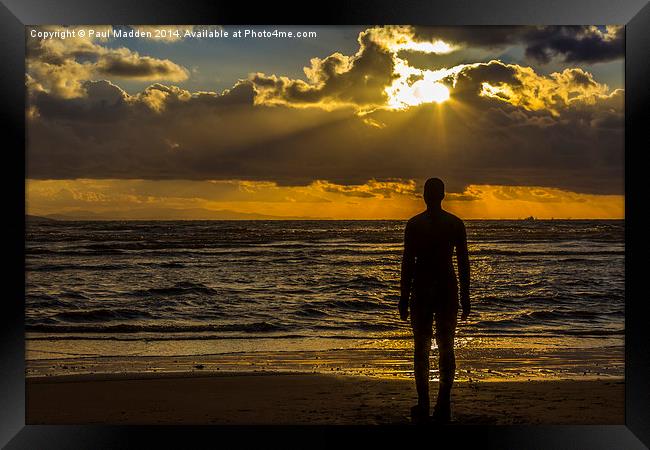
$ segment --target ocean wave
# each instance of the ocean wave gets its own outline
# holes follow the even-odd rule
[[[329,316],[329,314],[321,308],[309,306],[303,308],[293,312],[292,314],[296,316],[312,318]]]
[[[145,323],[127,323],[92,325],[93,324],[63,324],[59,325],[39,323],[26,324],[26,331],[60,333],[138,333],[142,332],[157,333],[180,333],[189,332],[193,333],[208,332],[234,332],[257,333],[264,333],[280,331],[290,331],[291,327],[284,325],[267,322],[256,322],[252,323],[218,324],[213,325],[209,324],[193,324],[189,325],[175,324]]]
[[[139,297],[160,296],[171,296],[185,294],[192,294],[211,295],[219,292],[201,283],[197,283],[188,281],[176,282],[173,286],[165,287],[144,289],[132,291],[126,295]]]
[[[64,291],[57,294],[56,295],[61,298],[69,300],[89,300],[90,298],[86,295],[80,292],[76,291]]]
[[[150,262],[142,263],[144,262],[140,262],[136,264],[139,266],[153,268],[182,268],[187,267],[187,265],[183,263],[177,262]]]
[[[59,297],[53,295],[43,294],[27,294],[25,298],[27,307],[30,308],[69,308],[74,306],[67,301]]]
[[[374,311],[390,309],[391,306],[381,302],[359,299],[334,299],[325,301],[317,302],[322,308],[335,310],[337,309],[353,311]]]
[[[575,336],[614,336],[625,335],[625,329],[618,329],[614,330],[608,329],[577,330],[566,329],[564,330],[558,330],[557,333],[560,334]]]
[[[94,265],[72,264],[44,264],[40,265],[33,264],[26,266],[26,271],[39,272],[77,271],[104,271],[123,270],[129,267],[123,264],[119,265],[114,264]]]
[[[364,290],[383,289],[387,287],[387,282],[373,275],[356,275],[348,277],[338,277],[333,280],[322,280],[322,284],[320,286],[320,290],[324,292],[333,292],[338,293],[347,290]]]
[[[531,325],[562,325],[570,327],[578,323],[582,326],[586,323],[596,323],[610,320],[614,316],[618,316],[623,314],[616,311],[604,311],[596,308],[594,311],[582,310],[565,310],[554,309],[550,310],[542,310],[527,312],[512,317],[497,319],[481,320],[476,323],[476,326],[488,328],[501,328],[524,327]]]
[[[487,306],[500,307],[506,305],[519,308],[527,305],[554,304],[567,304],[578,306],[581,304],[586,305],[595,302],[618,302],[624,300],[624,294],[613,292],[563,292],[559,293],[549,290],[545,295],[535,294],[524,292],[518,294],[510,292],[499,295],[480,295],[477,299],[477,304],[483,304]],[[584,285],[590,286],[594,283],[585,282]],[[604,307],[599,306],[600,310]],[[567,284],[572,284],[568,281]]]
[[[188,340],[194,341],[215,340],[238,340],[251,339],[251,334],[230,334],[226,335],[222,334],[163,334],[159,335],[153,334],[136,334],[132,335],[124,334],[67,334],[63,333],[59,334],[47,334],[30,334],[27,339],[35,341],[69,341],[82,340],[105,341],[116,341],[135,342],[144,340],[147,341],[165,341]],[[364,341],[376,339],[388,340],[411,339],[411,334],[369,335],[365,333],[363,334],[320,334],[318,339],[355,340],[364,340]],[[266,339],[279,340],[286,339],[314,338],[313,334],[305,333],[275,333],[262,336]]]
[[[393,324],[385,323],[376,323],[364,321],[358,321],[353,323],[349,324],[352,328],[364,331],[391,331],[396,330],[399,328]]]
[[[152,314],[144,310],[129,308],[98,308],[100,309],[76,310],[64,311],[51,316],[51,318],[61,322],[104,322],[118,320],[139,319],[154,318]]]
[[[91,249],[59,249],[61,250],[38,248],[26,248],[25,253],[27,255],[50,255],[73,256],[88,255],[96,253],[96,251]],[[106,248],[100,251],[100,255],[123,255],[129,253],[121,248]]]
[[[383,243],[370,243],[363,246],[333,246],[325,244],[296,245],[292,246],[265,246],[258,243],[251,243],[246,246],[241,246],[241,243],[224,245],[212,244],[197,244],[185,243],[181,245],[161,245],[157,246],[147,245],[134,245],[127,243],[119,244],[85,246],[59,249],[27,248],[26,254],[32,256],[46,255],[71,256],[116,255],[148,255],[157,257],[208,256],[245,258],[262,257],[280,257],[284,255],[298,255],[291,258],[325,255],[333,256],[388,255],[394,256],[401,254],[402,250],[401,246],[382,248]]]
[[[490,248],[486,249],[469,250],[470,255],[491,255],[514,256],[569,256],[576,255],[574,256],[613,255],[625,255],[625,250],[587,250],[583,251],[563,250],[534,251],[518,250],[493,249]]]
[[[624,329],[576,329],[572,330],[560,329],[555,328],[542,331],[538,330],[532,331],[524,329],[519,329],[515,330],[511,329],[497,329],[488,331],[479,329],[467,329],[459,330],[455,336],[459,337],[486,338],[493,337],[535,338],[562,337],[562,336],[583,337],[613,337],[626,335]]]

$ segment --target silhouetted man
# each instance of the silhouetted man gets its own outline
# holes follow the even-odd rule
[[[439,391],[432,419],[446,423],[451,417],[451,391],[455,370],[454,337],[457,320],[459,297],[458,284],[452,261],[453,253],[456,249],[460,286],[460,302],[462,306],[462,321],[470,314],[470,299],[469,294],[470,274],[465,227],[461,219],[443,210],[441,204],[444,197],[444,184],[439,178],[429,178],[425,184],[423,197],[428,209],[409,220],[406,227],[401,273],[401,294],[399,309],[402,320],[408,320],[410,300],[411,320],[414,339],[414,371],[419,403],[410,410],[414,420],[419,421],[429,416],[429,355],[435,321],[435,337],[439,352]]]

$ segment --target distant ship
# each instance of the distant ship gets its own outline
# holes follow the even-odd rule
[[[533,216],[530,216],[521,220],[528,221],[534,221],[537,219]]]

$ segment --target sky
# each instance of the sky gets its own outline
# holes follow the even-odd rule
[[[447,193],[442,206],[463,218],[624,218],[624,28],[619,26],[461,27],[367,26],[323,27],[229,27],[196,25],[161,27],[169,33],[158,38],[154,26],[27,27],[26,83],[27,95],[27,212],[32,215],[108,219],[235,219],[266,218],[406,219],[424,209],[421,193],[425,179],[435,176],[444,179]],[[248,31],[312,32],[308,37],[237,37],[237,31]],[[137,37],[117,37],[117,32],[141,32]]]

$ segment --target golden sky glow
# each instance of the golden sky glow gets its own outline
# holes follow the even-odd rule
[[[64,214],[75,216],[91,213],[101,218],[166,219],[176,217],[186,219],[246,218],[244,214],[255,214],[272,218],[293,217],[343,219],[406,219],[422,210],[424,206],[415,182],[385,182],[371,181],[362,185],[343,186],[320,180],[306,186],[282,187],[270,182],[230,181],[159,181],[137,180],[30,180],[27,184],[27,212],[33,215]],[[599,218],[616,219],[624,217],[624,197],[619,195],[588,195],[541,187],[477,186],[471,185],[461,194],[448,194],[443,206],[452,212],[469,219],[525,218],[531,215],[540,218]]]

